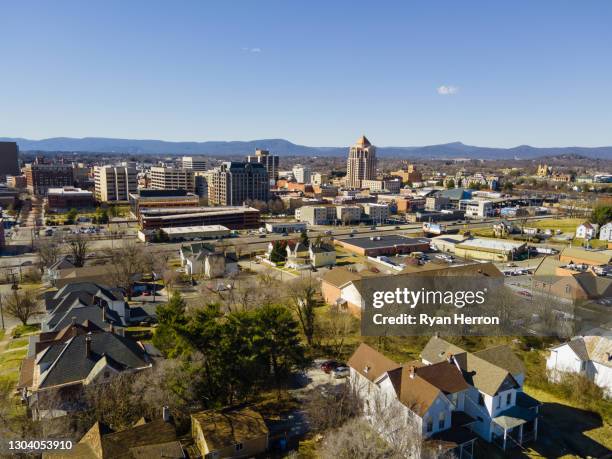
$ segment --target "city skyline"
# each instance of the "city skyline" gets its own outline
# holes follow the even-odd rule
[[[603,1],[584,4],[546,1],[493,5],[487,2],[423,4],[391,2],[383,7],[363,2],[288,4],[281,2],[212,4],[189,2],[180,4],[108,2],[101,6],[68,2],[26,8],[14,2],[2,7],[6,25],[0,33],[0,50],[13,71],[0,75],[3,102],[12,108],[0,114],[1,136],[37,139],[53,137],[106,137],[192,141],[285,138],[302,145],[342,146],[364,132],[379,145],[428,145],[459,141],[472,145],[507,147],[525,144],[537,146],[611,146],[609,77],[612,65],[605,57],[612,39],[608,26],[612,5]]]

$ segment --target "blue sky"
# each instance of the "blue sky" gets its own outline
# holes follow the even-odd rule
[[[283,137],[300,144],[324,146],[348,145],[364,132],[377,145],[422,145],[456,141],[485,146],[513,146],[526,143],[537,146],[612,145],[612,2],[608,0],[444,1],[222,1],[55,1],[27,2],[0,0],[0,57],[0,136],[35,138],[96,136],[174,140],[244,140]]]

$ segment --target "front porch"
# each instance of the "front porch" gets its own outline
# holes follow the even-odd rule
[[[539,402],[523,393],[517,393],[517,405],[503,412],[498,416],[493,419],[493,428],[492,437],[493,443],[505,450],[516,447],[522,448],[524,443],[537,440],[538,432],[538,412]]]
[[[437,433],[430,438],[431,446],[440,452],[451,452],[453,456],[459,459],[472,459],[474,456],[474,446],[477,436],[471,429],[471,425],[477,420],[462,411],[452,411],[451,428]]]

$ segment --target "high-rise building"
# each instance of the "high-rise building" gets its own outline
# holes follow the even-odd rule
[[[365,136],[361,136],[354,146],[350,147],[347,165],[347,170],[346,185],[353,188],[361,188],[361,180],[371,180],[376,178],[376,147],[371,144]]]
[[[7,175],[19,175],[18,154],[19,150],[16,142],[0,142],[0,177],[3,177]]]
[[[202,171],[206,171],[207,166],[207,162],[206,157],[202,156],[182,156],[182,168],[198,172]]]
[[[230,206],[243,205],[246,201],[253,200],[268,201],[269,183],[267,170],[262,163],[236,162],[224,162],[220,166],[213,169],[209,176],[208,187],[208,198],[209,204],[214,205]]]
[[[44,163],[38,159],[34,163],[28,164],[25,171],[27,187],[29,192],[33,194],[42,196],[46,195],[47,191],[50,187],[56,187],[73,186],[74,182],[73,168],[71,164],[55,163]]]
[[[129,194],[137,191],[138,186],[137,177],[137,170],[129,166],[97,166],[94,171],[95,191],[95,196],[98,201],[102,202],[125,201],[129,201]]]
[[[249,163],[258,163],[263,164],[267,171],[269,179],[271,184],[275,184],[279,177],[279,156],[271,155],[268,150],[256,149],[255,155],[251,155],[247,156],[246,161]]]
[[[190,192],[194,192],[195,186],[194,171],[190,169],[184,169],[180,168],[153,166],[150,171],[150,186],[152,189],[167,190],[181,189]]]
[[[311,181],[311,171],[310,167],[304,165],[298,164],[293,167],[293,174],[295,179],[298,183],[302,183],[309,184]]]

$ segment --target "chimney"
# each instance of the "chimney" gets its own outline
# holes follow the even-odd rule
[[[449,354],[448,358],[447,359],[448,363],[453,363],[454,359],[454,355],[453,354]]]
[[[162,409],[162,418],[164,422],[170,422],[170,411],[168,406],[163,406]]]
[[[85,341],[85,347],[86,357],[89,357],[91,354],[91,336],[86,336]]]
[[[410,378],[413,379],[414,379],[415,375],[415,366],[411,365],[409,368],[410,372]]]

